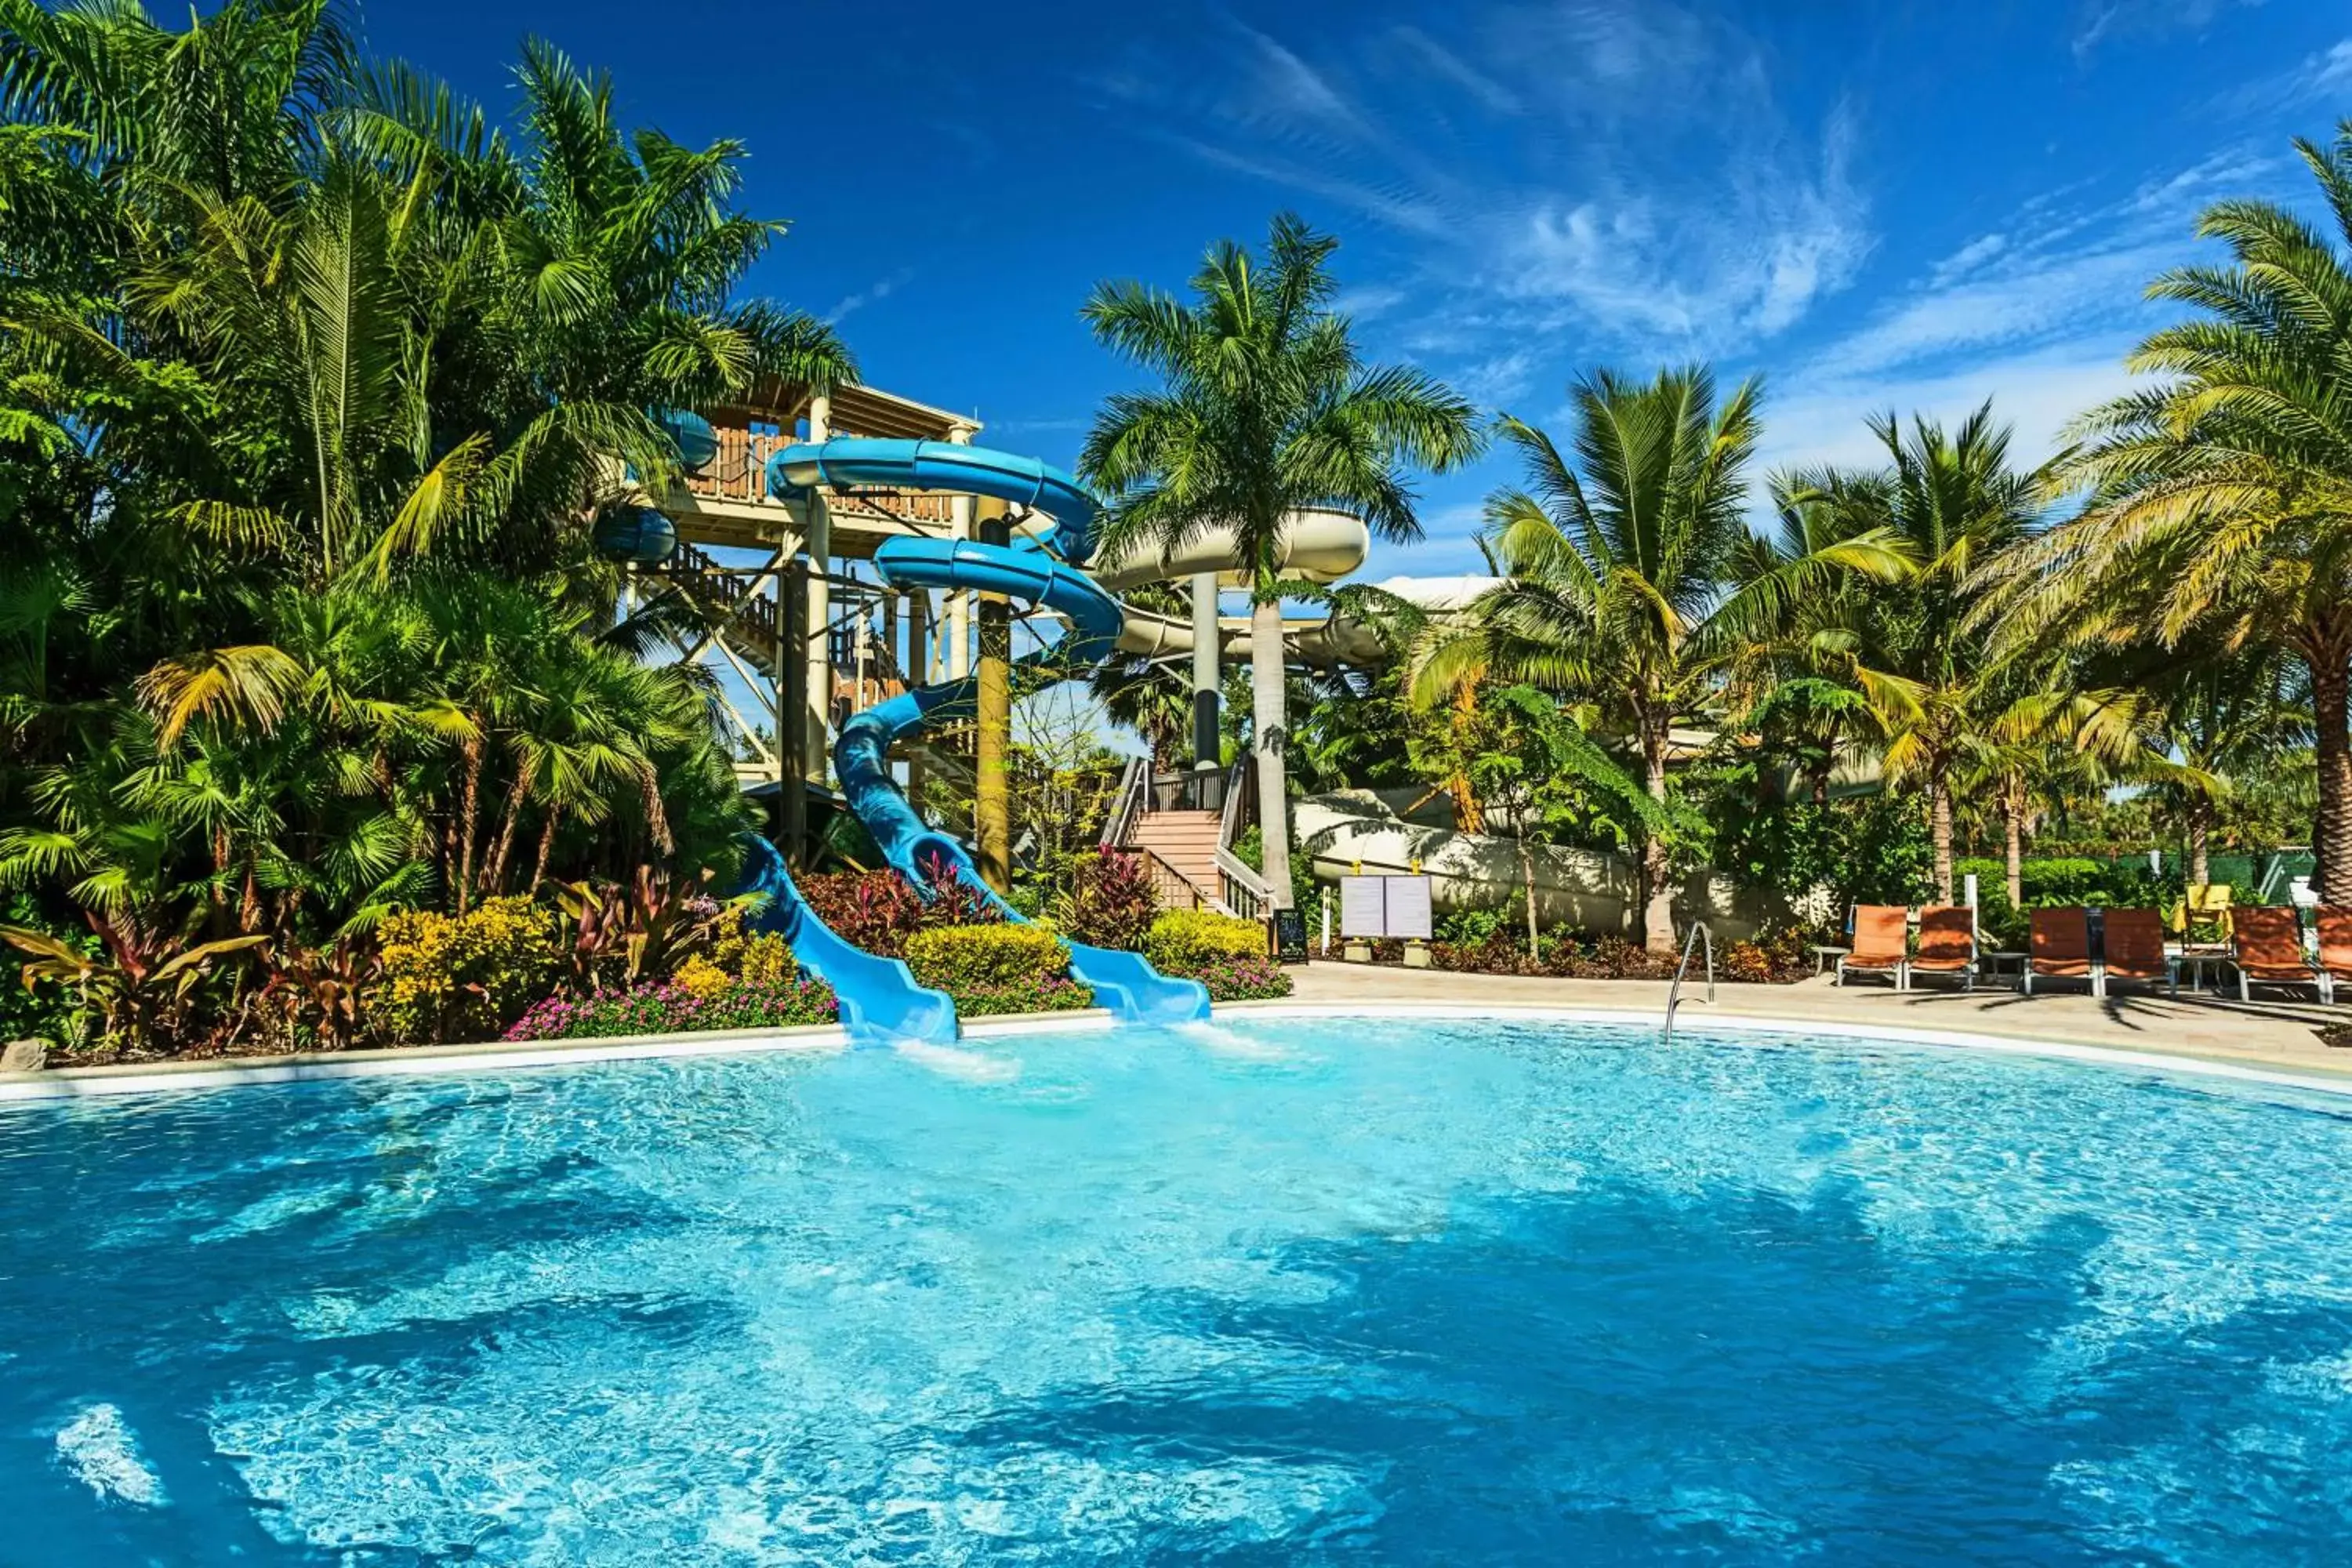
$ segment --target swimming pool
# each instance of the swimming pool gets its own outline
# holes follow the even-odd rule
[[[2304,1563],[2338,1552],[2352,1500],[2352,1099],[1915,1046],[1647,1031],[1590,1023],[1279,1018],[1192,1028],[1003,1037],[950,1052],[810,1052],[258,1088],[0,1109],[0,1563],[732,1564],[801,1563],[1787,1562]]]

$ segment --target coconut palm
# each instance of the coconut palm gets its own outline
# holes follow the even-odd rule
[[[1758,384],[1745,382],[1718,404],[1712,373],[1697,365],[1665,370],[1644,384],[1603,370],[1574,385],[1573,461],[1543,429],[1507,418],[1503,432],[1520,455],[1528,483],[1489,499],[1486,538],[1505,580],[1476,601],[1461,621],[1439,626],[1414,675],[1414,698],[1428,702],[1487,675],[1591,700],[1633,753],[1650,799],[1668,800],[1667,761],[1673,727],[1711,714],[1721,670],[1805,593],[1822,591],[1855,571],[1885,578],[1904,574],[1907,563],[1874,532],[1827,540],[1732,587],[1732,571],[1745,546],[1746,468],[1759,437]],[[1643,823],[1640,870],[1644,942],[1654,952],[1673,950],[1674,846],[1663,810]]]
[[[2000,744],[2055,718],[2047,686],[1994,660],[1976,613],[1989,568],[2038,531],[2048,468],[2019,472],[2009,463],[2011,431],[1994,422],[1990,400],[1949,432],[1939,423],[1916,416],[1907,431],[1891,413],[1870,420],[1871,432],[1886,452],[1885,468],[1859,475],[1823,475],[1795,481],[1849,518],[1847,526],[1872,529],[1906,557],[1911,568],[1896,581],[1846,605],[1851,679],[1864,695],[1883,740],[1882,766],[1889,784],[1915,784],[1927,797],[1937,895],[1948,903],[1953,895],[1953,792],[1966,770],[1982,766]]]
[[[1416,368],[1364,363],[1347,320],[1328,309],[1336,288],[1327,266],[1337,243],[1286,214],[1276,217],[1262,258],[1230,241],[1213,246],[1192,281],[1190,302],[1135,281],[1099,285],[1082,312],[1100,342],[1161,380],[1158,389],[1114,395],[1099,413],[1083,447],[1081,473],[1110,500],[1102,546],[1105,554],[1180,546],[1214,527],[1233,526],[1252,588],[1253,737],[1267,878],[1275,908],[1289,907],[1289,835],[1282,751],[1286,723],[1279,563],[1286,518],[1306,508],[1332,508],[1358,513],[1381,541],[1408,543],[1422,535],[1409,476],[1415,469],[1444,472],[1471,459],[1482,444],[1471,405]]]
[[[2295,142],[2331,215],[2324,230],[2270,203],[2230,200],[2207,209],[2197,232],[2229,247],[2230,265],[2181,267],[2157,279],[2149,295],[2190,308],[2192,317],[2146,338],[2129,363],[2163,380],[2108,403],[2081,422],[2082,447],[2058,470],[2058,483],[2089,489],[2088,508],[2022,560],[1985,616],[2011,645],[2042,639],[2089,647],[2135,640],[2148,629],[2166,646],[2281,650],[2308,669],[2317,762],[2318,891],[2330,902],[2352,902],[2352,121],[2329,146]]]

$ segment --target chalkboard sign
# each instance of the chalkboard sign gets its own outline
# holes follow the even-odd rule
[[[1274,924],[1276,956],[1279,963],[1289,964],[1307,963],[1309,955],[1305,921],[1302,912],[1295,908],[1275,910]]]

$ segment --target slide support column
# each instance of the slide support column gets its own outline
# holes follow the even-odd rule
[[[945,595],[946,650],[946,679],[962,679],[971,676],[972,594],[965,590],[951,590]],[[974,538],[975,497],[957,493],[951,500],[951,534],[957,541]],[[975,432],[971,426],[958,426],[951,430],[949,440],[956,445],[969,445]]]
[[[1218,616],[1218,578],[1213,572],[1194,574],[1191,581],[1192,649],[1192,659],[1193,763],[1197,769],[1207,771],[1220,767],[1219,710],[1221,681]]]
[[[1001,896],[1009,896],[1012,889],[1012,837],[1010,800],[1011,683],[1011,621],[1009,599],[998,593],[979,595],[979,657],[975,748],[975,845],[977,863],[984,880]],[[979,532],[982,542],[1001,547],[1011,542],[1003,502],[984,501]]]
[[[809,494],[805,547],[809,566],[805,595],[806,613],[803,628],[804,742],[801,768],[809,781],[821,785],[827,777],[829,760],[828,733],[833,693],[830,652],[830,596],[828,577],[831,549],[830,514],[824,489],[818,487]],[[821,395],[812,398],[807,417],[812,443],[822,444],[829,436],[830,397]]]

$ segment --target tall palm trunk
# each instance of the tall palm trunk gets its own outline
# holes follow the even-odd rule
[[[2005,840],[2005,889],[2012,910],[2022,905],[2021,879],[2023,821],[2026,809],[2026,798],[2022,777],[2013,773],[2005,777],[2003,808]]]
[[[505,805],[501,826],[483,873],[482,890],[486,898],[502,893],[507,868],[520,819],[532,782],[532,769],[519,761],[517,775]]]
[[[1483,834],[1485,830],[1483,812],[1466,765],[1448,779],[1446,787],[1452,798],[1454,830],[1462,833]],[[1477,689],[1475,683],[1465,682],[1455,694],[1454,726],[1457,756],[1466,758],[1468,735],[1475,716]]]
[[[1674,892],[1669,846],[1662,835],[1653,830],[1644,837],[1642,851],[1642,889],[1645,948],[1654,953],[1671,954],[1675,951],[1673,903]],[[1652,799],[1663,805],[1666,798],[1666,752],[1669,736],[1665,723],[1645,718],[1642,721],[1641,736],[1645,787]]]
[[[2192,798],[2189,805],[2187,827],[2189,859],[2189,882],[2192,885],[2205,885],[2210,882],[2210,805],[2202,797]]]
[[[2352,700],[2352,679],[2347,679],[2347,656],[2340,647],[2327,646],[2306,652],[2313,689],[2318,801],[2314,846],[2319,861],[2315,880],[2321,901],[2334,905],[2352,904],[2352,726],[2347,726],[2347,700]]]
[[[1259,816],[1263,846],[1263,869],[1274,910],[1290,909],[1293,903],[1290,878],[1290,839],[1282,746],[1286,727],[1284,639],[1279,600],[1255,604],[1252,618],[1253,744],[1255,759]]]
[[[1938,901],[1948,906],[1953,900],[1953,812],[1948,782],[1944,769],[1938,766],[1931,776],[1929,787],[1931,839],[1933,847],[1933,874]]]
[[[461,834],[456,878],[456,912],[462,917],[467,912],[471,894],[478,835],[479,789],[483,763],[483,745],[478,737],[469,737],[461,744],[461,785],[459,809]]]

